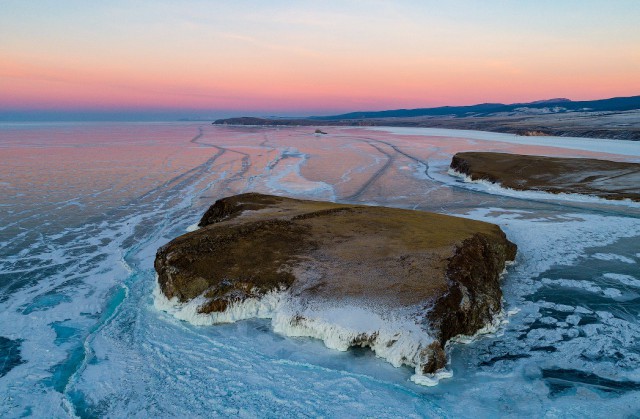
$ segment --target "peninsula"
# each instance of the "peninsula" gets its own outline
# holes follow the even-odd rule
[[[241,117],[215,120],[214,124],[239,125],[348,126],[388,126],[438,128],[472,130],[508,133],[525,136],[548,136],[581,137],[632,140],[640,140],[640,96],[631,96],[585,101],[574,101],[563,98],[559,98],[512,104],[488,103],[466,106],[449,106],[426,108],[355,112],[337,115],[323,116],[313,116],[302,118],[272,118]]]

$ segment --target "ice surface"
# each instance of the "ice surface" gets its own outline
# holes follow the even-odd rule
[[[456,138],[508,143],[519,145],[531,145],[560,148],[592,151],[602,153],[609,153],[628,156],[640,157],[640,148],[636,141],[603,139],[583,138],[576,137],[532,136],[520,136],[512,134],[467,130],[444,129],[436,128],[390,127],[373,127],[372,130],[378,130],[395,134],[410,135],[452,137]]]
[[[0,380],[0,416],[13,418],[27,413],[37,417],[100,416],[222,416],[529,417],[634,416],[640,403],[640,323],[640,211],[633,206],[540,197],[487,191],[445,173],[454,152],[470,150],[633,159],[640,155],[640,144],[621,141],[517,137],[491,133],[328,127],[326,136],[316,137],[309,128],[232,128],[193,123],[103,124],[0,125],[0,152],[12,155],[0,168],[4,191],[0,203],[0,336],[14,343],[3,356],[16,361]],[[215,199],[248,190],[436,211],[498,223],[519,248],[517,260],[503,280],[505,315],[493,332],[449,346],[451,377],[430,388],[410,381],[434,382],[405,367],[396,368],[368,348],[335,351],[324,345],[343,348],[356,331],[370,333],[398,321],[381,312],[344,312],[344,308],[283,305],[281,297],[237,309],[229,321],[248,316],[273,317],[211,326],[190,307],[177,307],[164,301],[166,313],[156,307],[153,261],[156,249],[197,221]],[[419,341],[407,333],[406,344],[379,349],[379,355],[397,360]],[[291,323],[291,313],[304,312],[306,321]],[[196,318],[202,326],[179,320],[174,315]]]

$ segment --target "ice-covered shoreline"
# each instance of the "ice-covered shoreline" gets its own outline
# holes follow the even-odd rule
[[[461,179],[464,183],[480,185],[483,192],[499,195],[503,195],[516,198],[525,198],[545,200],[563,200],[573,202],[594,203],[616,205],[640,208],[640,203],[627,198],[618,200],[608,199],[590,195],[574,193],[554,193],[541,191],[525,190],[518,190],[505,187],[497,182],[493,182],[483,179],[473,179],[468,175],[455,170],[456,169],[449,168],[446,173],[454,177]]]
[[[384,359],[396,368],[404,366],[414,368],[414,373],[409,379],[417,384],[427,386],[436,386],[441,379],[452,378],[453,372],[449,369],[443,368],[433,373],[426,374],[420,371],[420,365],[430,353],[430,347],[436,340],[426,326],[419,324],[418,307],[413,311],[408,310],[401,315],[381,312],[372,308],[354,304],[338,306],[334,304],[304,306],[286,290],[270,292],[259,298],[250,298],[243,301],[230,304],[225,311],[213,313],[198,313],[199,307],[206,302],[206,298],[197,298],[185,303],[180,303],[176,298],[168,299],[162,292],[157,283],[153,294],[155,308],[171,315],[180,320],[199,326],[222,324],[257,318],[270,319],[273,332],[290,337],[307,337],[321,340],[327,348],[339,351],[345,351],[355,347],[369,347],[377,357]],[[504,313],[500,312],[487,325],[472,336],[458,335],[451,342],[469,343],[479,336],[495,332],[504,321]]]
[[[448,366],[431,373],[423,373],[419,367],[426,362],[425,357],[433,356],[430,346],[438,341],[425,323],[428,314],[423,307],[417,306],[398,312],[387,311],[381,306],[376,307],[359,304],[355,301],[337,304],[328,302],[312,304],[295,297],[290,290],[283,289],[269,292],[260,297],[249,298],[229,304],[223,312],[202,313],[198,310],[208,301],[203,295],[182,304],[176,297],[169,299],[162,292],[156,273],[156,283],[153,293],[153,303],[155,308],[173,316],[177,319],[198,326],[208,326],[231,323],[252,319],[270,319],[273,332],[290,337],[308,337],[322,341],[327,348],[343,352],[356,347],[368,347],[377,356],[397,368],[404,366],[415,369],[409,380],[421,386],[437,386],[441,379],[453,378],[453,371]],[[507,322],[508,317],[518,311],[505,312],[502,308],[490,321],[472,335],[459,334],[451,338],[444,347],[448,358],[450,345],[457,343],[468,344],[483,336],[494,334]],[[508,273],[506,268],[501,274],[501,280]]]

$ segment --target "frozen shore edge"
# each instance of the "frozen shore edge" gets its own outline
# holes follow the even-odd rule
[[[409,314],[403,317],[384,316],[370,309],[356,306],[342,307],[336,310],[343,312],[349,312],[353,317],[368,320],[359,324],[340,324],[335,315],[336,308],[330,306],[313,310],[300,310],[293,297],[285,290],[271,291],[259,298],[249,298],[243,301],[231,303],[223,312],[199,313],[199,307],[207,301],[203,296],[181,304],[177,298],[168,299],[162,292],[156,278],[156,285],[153,292],[154,307],[158,310],[168,313],[177,319],[198,326],[207,326],[219,324],[227,324],[250,319],[270,319],[273,332],[290,337],[308,337],[321,340],[327,348],[340,351],[346,351],[354,347],[369,347],[376,356],[385,360],[397,368],[403,366],[414,367],[414,373],[409,379],[416,384],[426,386],[436,386],[440,380],[453,377],[453,372],[445,367],[431,374],[424,374],[419,367],[421,357],[425,357],[425,352],[435,340],[428,331],[416,323],[415,319]],[[507,322],[505,313],[503,309],[473,335],[459,335],[448,340],[447,349],[451,343],[469,344],[484,335],[496,333],[503,324]]]
[[[459,178],[465,183],[481,185],[483,191],[491,194],[508,196],[518,198],[529,198],[538,200],[562,200],[579,203],[605,204],[619,206],[633,207],[640,208],[640,203],[634,201],[628,198],[617,200],[602,198],[597,196],[574,193],[554,193],[542,191],[524,190],[518,190],[502,186],[499,182],[493,182],[483,179],[473,179],[468,175],[448,167],[447,174],[454,177]]]

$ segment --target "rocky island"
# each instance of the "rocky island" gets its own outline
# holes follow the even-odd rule
[[[499,184],[503,187],[518,190],[529,190],[553,193],[569,193],[589,195],[612,200],[628,199],[640,203],[640,163],[617,162],[605,160],[578,158],[551,157],[488,152],[461,152],[453,156],[450,167],[453,172],[469,178],[473,181],[482,180]]]
[[[275,331],[291,336],[309,336],[322,339],[328,347],[344,350],[354,346],[367,346],[396,366],[404,365],[415,367],[414,382],[432,385],[447,363],[444,347],[456,335],[472,335],[492,324],[501,309],[500,277],[507,262],[515,259],[516,247],[496,225],[462,218],[411,210],[301,200],[251,193],[219,199],[204,215],[197,230],[178,237],[158,250],[155,262],[159,286],[156,292],[156,306],[180,318],[199,324],[214,324],[254,317],[271,318]]]

